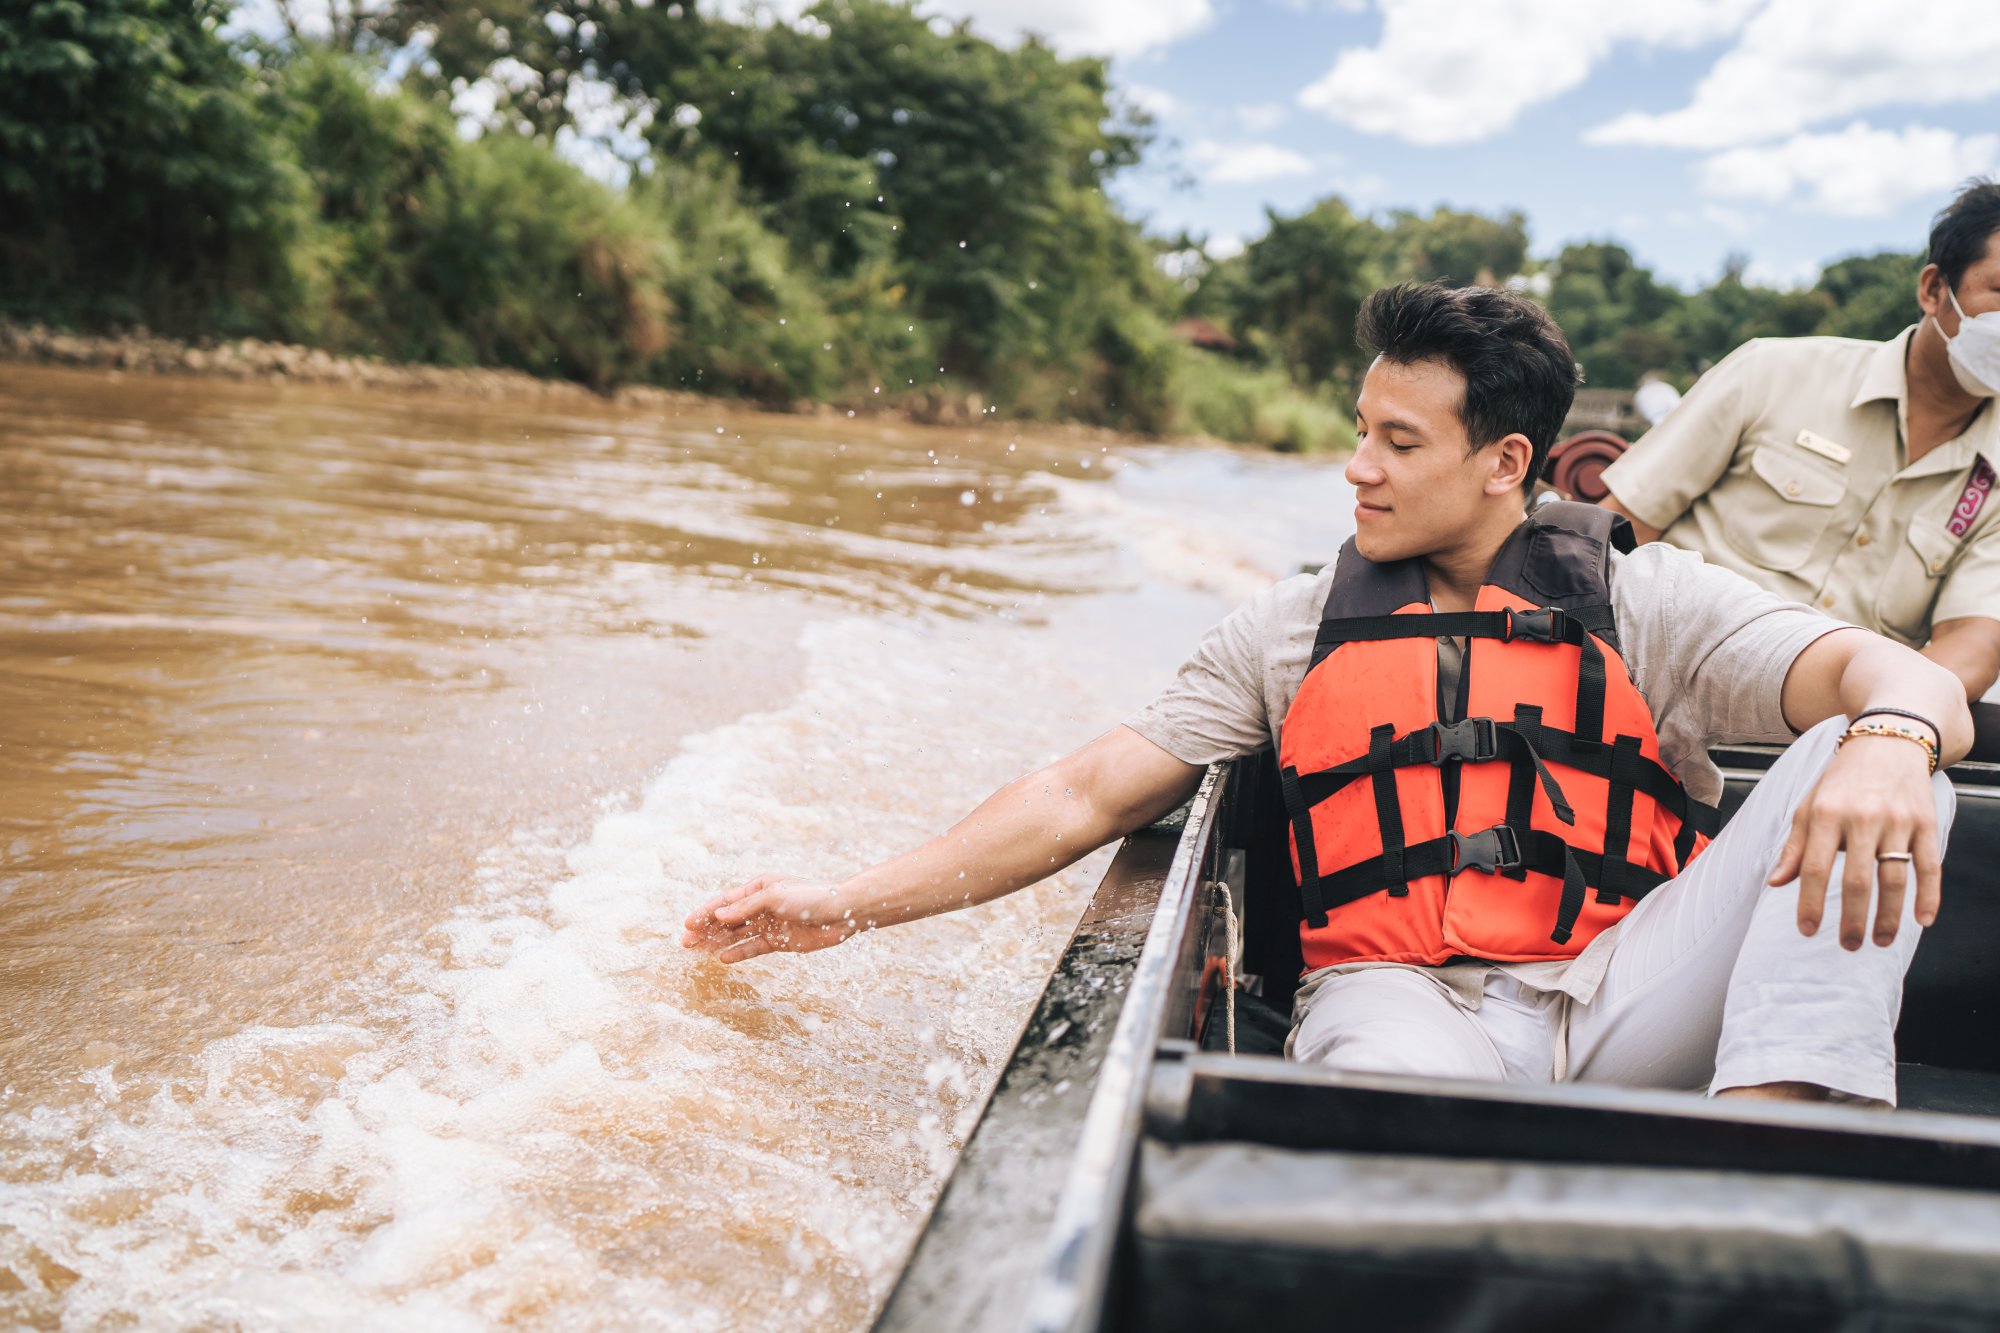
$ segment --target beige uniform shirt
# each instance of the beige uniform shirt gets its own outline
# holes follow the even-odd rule
[[[2000,413],[1990,406],[1975,416],[1965,433],[1907,464],[1905,353],[1912,329],[1885,343],[1835,338],[1762,339],[1747,343],[1709,371],[1670,415],[1605,472],[1604,479],[1625,509],[1664,532],[1663,541],[1692,550],[1780,595],[1918,647],[1928,642],[1933,622],[1969,616],[2000,617],[2000,499],[1992,495],[2000,452]]]

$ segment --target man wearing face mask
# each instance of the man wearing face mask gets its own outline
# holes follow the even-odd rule
[[[1993,495],[2000,461],[2000,411],[1990,402],[2000,390],[2000,182],[1973,181],[1935,219],[1917,292],[1923,320],[1886,343],[1823,337],[1752,340],[1708,371],[1673,413],[1604,473],[1612,508],[1631,518],[1640,538],[1687,547],[1777,593],[1919,648],[1960,677],[1972,699],[1986,694],[2000,677],[2000,498]]]

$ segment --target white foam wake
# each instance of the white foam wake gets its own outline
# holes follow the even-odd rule
[[[1053,660],[1047,637],[1007,623],[927,627],[848,619],[805,628],[806,687],[796,699],[690,740],[631,808],[606,812],[584,844],[559,852],[527,831],[486,858],[482,894],[383,970],[381,1004],[304,1028],[252,1028],[206,1047],[197,1072],[144,1093],[120,1088],[116,1069],[93,1071],[94,1093],[80,1109],[37,1109],[9,1132],[25,1142],[0,1196],[0,1262],[24,1288],[0,1299],[60,1312],[66,1326],[474,1328],[514,1322],[612,1327],[736,1328],[864,1321],[1041,980],[1094,870],[983,909],[865,938],[809,958],[768,959],[727,972],[678,948],[679,920],[694,903],[764,868],[830,876],[914,841],[1026,766],[1055,756],[1144,695],[1128,661],[1071,649]]]

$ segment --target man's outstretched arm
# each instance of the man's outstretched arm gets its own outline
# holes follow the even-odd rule
[[[1179,760],[1126,726],[1120,726],[1058,761],[999,790],[947,832],[895,858],[832,884],[766,873],[701,905],[687,917],[682,943],[731,964],[775,951],[807,952],[840,943],[860,931],[922,918],[1000,897],[1045,878],[1106,843],[1147,824],[1177,806],[1195,789],[1203,770]]]

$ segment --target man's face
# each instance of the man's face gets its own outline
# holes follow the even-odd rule
[[[1377,358],[1366,373],[1357,404],[1357,448],[1344,473],[1358,495],[1355,510],[1357,548],[1365,558],[1380,562],[1437,554],[1465,542],[1487,510],[1496,449],[1483,449],[1467,457],[1468,435],[1459,413],[1466,385],[1462,374],[1437,359],[1402,365]]]
[[[2000,232],[1988,237],[1982,258],[1967,267],[1955,291],[1958,308],[1969,318],[2000,309]],[[1920,282],[1919,303],[1946,336],[1955,336],[1959,328],[1959,314],[1946,294],[1942,278],[1931,265]]]

